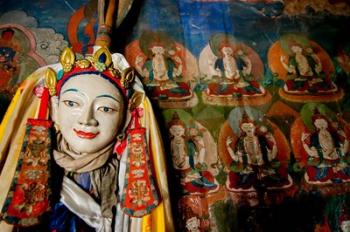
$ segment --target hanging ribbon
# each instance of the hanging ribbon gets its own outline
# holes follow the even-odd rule
[[[135,108],[131,114],[131,119],[127,133],[126,141],[119,144],[123,145],[120,150],[120,152],[123,146],[127,150],[125,154],[127,155],[126,171],[124,188],[122,194],[121,201],[121,205],[125,213],[131,216],[140,217],[150,213],[159,203],[159,199],[152,176],[149,151],[146,135],[146,128],[141,126],[140,119],[143,115],[143,108]]]
[[[37,117],[34,119],[27,119],[26,131],[14,177],[2,211],[2,218],[9,223],[21,226],[31,226],[40,223],[40,217],[50,209],[50,201],[51,191],[50,182],[52,149],[51,140],[53,135],[52,126],[52,121],[48,120],[48,111],[49,93],[55,83],[56,77],[50,68],[46,73],[46,87],[44,87],[41,97]]]

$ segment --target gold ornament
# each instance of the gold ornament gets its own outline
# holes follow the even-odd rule
[[[56,93],[56,85],[57,81],[56,79],[56,75],[55,71],[51,68],[47,68],[45,75],[45,84],[48,89],[51,96],[54,96]]]
[[[60,60],[61,65],[62,63],[63,71],[65,72],[69,72],[72,68],[75,62],[75,55],[73,51],[69,48],[65,48],[61,55]]]

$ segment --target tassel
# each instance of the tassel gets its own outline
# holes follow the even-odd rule
[[[155,208],[159,203],[159,198],[155,186],[151,171],[150,158],[146,136],[146,128],[141,127],[139,120],[143,113],[141,108],[136,108],[132,113],[132,118],[130,127],[127,131],[127,145],[128,153],[127,164],[124,188],[121,199],[121,203],[124,213],[136,217],[141,217],[152,212],[150,211]]]
[[[48,110],[49,94],[56,83],[53,71],[49,68],[46,73],[46,86],[42,94],[37,119],[27,119],[25,135],[15,173],[11,186],[1,213],[2,219],[11,224],[22,226],[32,226],[40,223],[40,218],[45,213],[50,210],[50,203],[51,189],[50,185],[52,148],[52,139],[53,134],[52,127],[52,121],[48,120]]]

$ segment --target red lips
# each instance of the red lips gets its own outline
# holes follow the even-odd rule
[[[79,137],[85,139],[92,139],[96,137],[99,133],[98,131],[97,133],[87,132],[81,131],[74,129],[74,131],[77,135]]]

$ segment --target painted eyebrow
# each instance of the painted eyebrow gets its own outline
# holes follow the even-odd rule
[[[117,99],[112,96],[107,94],[102,94],[104,95],[100,95],[95,98],[100,98],[105,97],[110,98],[114,100],[119,103],[120,103],[120,100]]]
[[[69,88],[71,89],[68,89],[64,91],[63,91],[62,95],[63,94],[67,92],[79,92],[78,89],[73,88]]]

